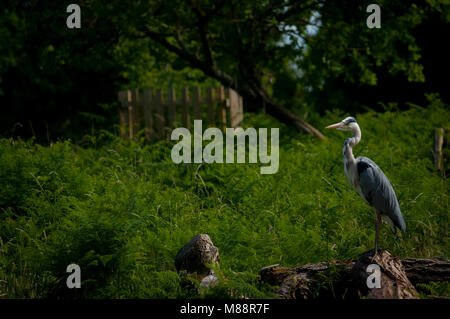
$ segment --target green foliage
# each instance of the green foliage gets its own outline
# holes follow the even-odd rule
[[[390,102],[424,104],[423,93],[438,92],[447,104],[449,99],[446,83],[448,60],[446,53],[441,47],[442,35],[450,20],[448,1],[413,1],[407,2],[380,1],[382,22],[381,29],[368,29],[365,24],[368,15],[366,8],[370,1],[286,1],[282,0],[260,1],[164,1],[160,0],[127,2],[115,0],[107,2],[92,0],[81,3],[82,26],[79,30],[66,28],[68,1],[28,1],[24,3],[12,0],[4,0],[4,10],[0,11],[0,86],[0,104],[9,106],[0,109],[0,136],[35,136],[40,143],[53,141],[60,137],[77,140],[87,133],[96,136],[95,130],[112,128],[117,121],[117,90],[137,87],[198,86],[216,85],[218,81],[246,93],[246,109],[258,110],[263,107],[259,99],[250,101],[261,92],[280,104],[302,114],[334,108],[350,111],[361,111],[363,107],[377,108],[379,102],[386,104]]]
[[[174,258],[180,248],[195,234],[208,233],[220,252],[219,285],[197,297],[236,298],[243,296],[255,298],[273,297],[268,286],[259,284],[256,275],[261,267],[277,263],[287,266],[339,259],[354,258],[374,246],[374,222],[371,210],[346,183],[342,165],[342,142],[347,136],[342,132],[330,132],[328,140],[320,142],[312,137],[297,133],[263,114],[246,116],[246,125],[253,127],[280,127],[280,169],[275,175],[260,175],[260,164],[173,164],[170,158],[172,142],[162,141],[149,145],[139,142],[125,141],[107,132],[88,138],[83,148],[66,140],[43,147],[30,140],[0,139],[0,296],[10,298],[180,298],[194,295],[184,288],[184,278],[175,271]],[[383,169],[395,188],[407,225],[407,232],[393,235],[385,224],[381,229],[380,246],[401,257],[449,257],[448,230],[448,197],[449,183],[434,169],[432,151],[434,128],[449,125],[450,109],[435,96],[429,96],[430,106],[426,109],[417,106],[406,112],[387,111],[383,114],[373,112],[355,115],[362,129],[362,143],[355,148],[355,155],[369,156]],[[82,288],[70,290],[65,287],[67,275],[66,266],[74,262],[81,266]],[[336,110],[322,118],[312,115],[311,122],[318,128],[342,119],[346,114]]]
[[[299,81],[302,85],[298,87],[310,105],[312,102],[316,110],[324,111],[330,108],[339,108],[348,111],[360,111],[362,106],[376,108],[375,101],[391,102],[396,101],[401,103],[412,102],[423,104],[424,93],[439,92],[444,100],[448,102],[448,96],[441,82],[445,82],[446,74],[440,70],[448,64],[446,55],[440,54],[439,44],[439,30],[447,29],[450,18],[449,1],[413,1],[405,2],[377,1],[381,11],[381,28],[371,29],[366,26],[366,19],[370,14],[365,11],[371,1],[351,1],[341,0],[326,2],[318,12],[317,32],[306,37],[307,47],[302,57],[298,59],[299,67],[302,71]]]
[[[440,298],[440,299],[444,298],[449,299],[450,297],[450,283],[448,282],[431,282],[427,284],[417,284],[416,288],[418,289],[421,298],[429,299],[432,298]]]

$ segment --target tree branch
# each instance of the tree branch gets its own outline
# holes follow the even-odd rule
[[[204,59],[190,52],[183,42],[179,26],[170,37],[174,38],[178,45],[171,43],[169,37],[158,32],[148,26],[142,31],[146,37],[151,39],[170,51],[176,54],[182,59],[189,63],[192,67],[203,71],[205,75],[209,76],[217,80],[223,85],[234,89],[247,101],[251,104],[265,107],[267,113],[284,122],[308,133],[314,135],[320,139],[324,139],[324,137],[320,132],[287,109],[273,101],[264,87],[260,76],[261,72],[256,69],[257,64],[250,59],[254,55],[255,46],[252,41],[243,42],[243,31],[238,20],[236,10],[233,2],[228,2],[231,10],[231,14],[234,20],[235,36],[237,43],[237,55],[234,57],[238,63],[239,72],[244,80],[242,83],[237,84],[237,79],[219,69],[214,58],[213,51],[208,36],[206,26],[213,15],[208,15],[195,3],[191,1],[191,5],[198,20],[196,26],[202,50],[204,53]],[[211,11],[218,17],[220,9],[225,3],[221,2]],[[245,29],[246,33],[251,32]]]
[[[205,74],[214,78],[218,80],[226,86],[231,87],[235,87],[235,82],[233,78],[229,75],[218,69],[214,66],[202,61],[197,57],[189,52],[187,50],[184,45],[181,47],[176,46],[167,41],[165,37],[162,36],[158,33],[148,28],[143,32],[146,36],[158,43],[168,50],[175,53],[183,59],[190,63],[193,67],[202,70]],[[177,36],[174,37],[177,38]]]
[[[198,19],[197,23],[197,27],[202,45],[206,60],[206,63],[214,67],[217,65],[213,56],[212,50],[206,34],[205,27],[207,25],[208,17],[211,17],[209,16],[205,16],[198,6],[193,6],[193,7]]]

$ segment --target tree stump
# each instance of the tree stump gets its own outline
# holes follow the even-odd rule
[[[404,266],[398,257],[391,255],[388,251],[384,250],[379,251],[376,257],[373,260],[374,251],[370,250],[362,255],[355,264],[352,270],[354,281],[357,285],[358,291],[361,296],[367,297],[373,299],[414,299],[418,298],[418,293],[415,288],[409,280],[406,274]],[[380,278],[379,283],[379,287],[369,287],[368,278],[372,273],[368,273],[369,266],[374,264],[379,266],[380,270],[379,274]]]
[[[214,270],[208,267],[207,265],[214,265],[220,261],[218,248],[214,246],[208,234],[198,234],[191,239],[185,246],[180,249],[175,258],[175,266],[178,271],[185,271],[187,276],[194,278],[199,281],[201,287],[210,287],[217,284],[218,280]]]

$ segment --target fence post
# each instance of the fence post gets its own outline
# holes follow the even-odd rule
[[[167,137],[166,126],[172,128],[176,120],[180,118],[176,112],[181,110],[181,119],[183,126],[189,129],[191,128],[191,106],[193,103],[194,119],[201,120],[204,116],[206,111],[207,123],[208,126],[216,126],[224,130],[229,125],[234,128],[241,126],[243,121],[243,101],[241,96],[234,90],[222,86],[214,88],[207,87],[206,97],[203,99],[201,95],[201,87],[192,87],[193,92],[192,101],[189,93],[190,89],[186,87],[181,90],[181,100],[176,101],[176,96],[174,88],[168,88],[168,98],[165,104],[162,89],[152,90],[148,88],[141,90],[137,89],[129,90],[125,90],[118,92],[118,98],[120,102],[119,112],[120,126],[120,137],[132,139],[137,134],[138,130],[144,126],[145,138],[149,140]],[[206,104],[206,110],[201,106]],[[177,108],[177,103],[182,105]]]
[[[154,133],[153,126],[152,102],[151,89],[147,88],[143,90],[143,105],[144,109],[145,127],[145,136],[147,140],[151,140],[153,137]]]
[[[156,109],[155,116],[155,126],[157,135],[159,138],[164,137],[165,137],[164,127],[165,123],[164,112],[163,103],[163,99],[161,89],[157,89],[155,92],[154,98],[155,108]]]
[[[190,100],[189,93],[189,89],[185,87],[186,88],[182,88],[182,120],[184,127],[190,130],[190,119],[189,108]]]
[[[225,132],[227,121],[226,103],[225,96],[225,87],[221,86],[217,88],[217,103],[218,101],[217,108],[217,116],[218,126]]]
[[[237,93],[239,105],[238,110],[238,124],[236,125],[242,126],[243,124],[243,118],[244,114],[243,107],[243,100],[242,96],[241,96]]]
[[[133,132],[132,128],[133,124],[132,107],[132,95],[131,90],[126,90],[126,99],[128,107],[128,138],[131,139],[133,138]]]
[[[168,87],[168,93],[167,112],[168,110],[167,125],[171,128],[172,128],[176,118],[176,97],[174,88],[170,87],[169,89]]]
[[[199,120],[201,119],[200,104],[201,102],[200,87],[194,87],[193,90],[193,99],[194,107],[194,118],[195,120]]]
[[[124,91],[120,91],[118,94],[118,98],[120,102],[119,112],[120,126],[120,137],[124,139],[129,137],[129,132],[127,135],[127,130],[129,130],[129,113],[128,106],[129,108],[128,97],[128,91],[126,90]]]
[[[444,136],[445,132],[443,128],[436,128],[435,131],[434,152],[433,152],[435,159],[435,165],[437,169],[443,172],[444,171],[443,166],[443,161],[444,163],[443,156],[443,152],[442,150],[444,142]]]
[[[236,91],[235,91],[230,88],[229,91],[229,95],[230,115],[230,119],[231,125],[234,129],[235,128],[241,125],[242,119],[241,108],[239,96]]]
[[[214,112],[214,108],[213,91],[211,87],[208,87],[207,90],[207,96],[206,100],[207,104],[207,125],[209,126],[213,126],[215,125]]]
[[[132,137],[134,137],[137,133],[141,126],[142,115],[140,98],[139,89],[136,89],[132,90],[132,101],[131,105],[132,109],[131,115],[132,114],[131,118],[132,118],[131,124],[132,126]]]

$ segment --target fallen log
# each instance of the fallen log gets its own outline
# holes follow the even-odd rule
[[[405,258],[401,260],[405,268],[406,274],[410,280],[414,285],[418,283],[441,282],[450,281],[450,260],[447,260],[439,258]]]
[[[289,299],[355,299],[363,297],[374,298],[395,298],[402,299],[417,298],[418,294],[414,285],[421,283],[450,281],[450,261],[437,258],[411,258],[399,259],[383,249],[372,262],[373,251],[366,252],[357,260],[322,262],[289,268],[276,265],[265,267],[260,270],[260,280],[273,286],[277,286],[275,294],[282,298]],[[377,264],[380,269],[381,288],[367,288],[367,278],[372,274],[367,271],[367,265]]]

